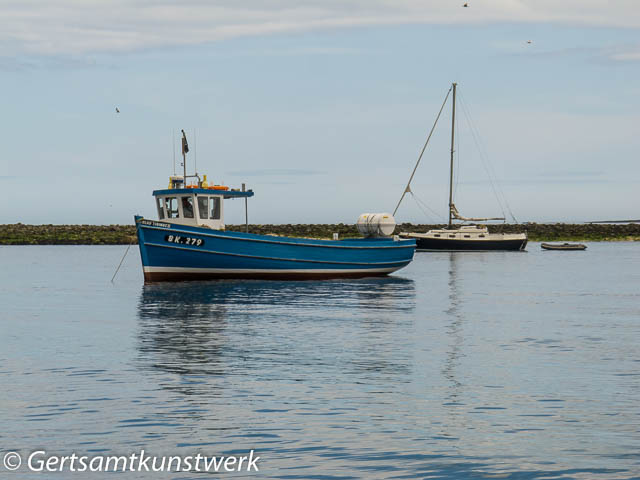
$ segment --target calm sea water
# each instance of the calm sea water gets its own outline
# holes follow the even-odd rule
[[[533,242],[526,253],[418,253],[411,265],[390,278],[341,281],[280,282],[238,281],[143,285],[138,251],[132,248],[114,284],[109,281],[126,247],[0,247],[0,387],[0,448],[26,454],[38,449],[63,455],[131,454],[141,449],[156,455],[244,454],[253,448],[260,457],[258,473],[239,475],[254,478],[323,479],[343,478],[640,478],[640,243],[592,243],[586,252],[544,252]],[[0,465],[0,473],[8,478],[103,478],[98,474],[36,474],[22,469],[11,475]],[[200,473],[164,474],[164,478],[204,478]],[[125,473],[126,478],[152,478],[152,473]]]

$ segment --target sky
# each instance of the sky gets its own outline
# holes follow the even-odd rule
[[[152,190],[166,187],[175,162],[180,172],[179,131],[185,129],[191,149],[186,165],[215,182],[238,188],[243,182],[256,193],[249,201],[249,223],[354,223],[363,212],[393,212],[452,81],[458,84],[456,136],[455,203],[462,216],[506,216],[521,222],[579,222],[593,220],[639,218],[640,161],[640,3],[635,0],[468,0],[468,7],[455,0],[251,0],[239,1],[63,0],[0,0],[0,88],[2,92],[0,182],[0,223],[57,224],[132,224],[134,213],[156,218]],[[397,222],[438,223],[447,217],[451,108],[448,102],[410,187],[416,196],[406,196],[396,214]],[[226,201],[226,224],[244,223],[244,202]]]

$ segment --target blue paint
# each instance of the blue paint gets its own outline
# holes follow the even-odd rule
[[[135,219],[143,267],[175,269],[199,269],[202,274],[215,279],[218,275],[233,274],[238,270],[255,270],[244,274],[249,279],[257,273],[264,277],[262,270],[270,270],[269,274],[276,277],[292,273],[313,276],[340,276],[354,274],[354,270],[360,271],[361,275],[390,273],[407,265],[414,258],[415,240],[395,240],[391,238],[369,238],[341,240],[337,241],[282,237],[216,230],[201,227],[180,225],[150,221],[136,215]],[[177,243],[175,237],[190,239],[190,244]],[[223,272],[211,273],[205,269],[223,269]],[[145,273],[145,279],[151,280],[150,276]]]

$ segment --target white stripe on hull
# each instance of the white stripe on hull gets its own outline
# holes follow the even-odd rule
[[[461,252],[470,252],[468,253],[477,252],[519,252],[525,250],[505,249],[456,249],[452,248],[446,249],[447,248],[435,249],[430,249],[424,248],[426,249],[416,249],[416,252],[452,253]]]
[[[403,267],[374,268],[368,269],[240,269],[218,268],[201,268],[179,267],[165,267],[143,266],[144,273],[191,273],[214,274],[309,274],[338,274],[342,273],[346,274],[369,273],[391,273]]]

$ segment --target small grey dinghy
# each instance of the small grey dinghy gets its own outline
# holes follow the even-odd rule
[[[542,243],[540,248],[547,250],[561,250],[559,251],[568,250],[586,250],[587,246],[583,244],[572,244],[568,243],[558,244]]]

